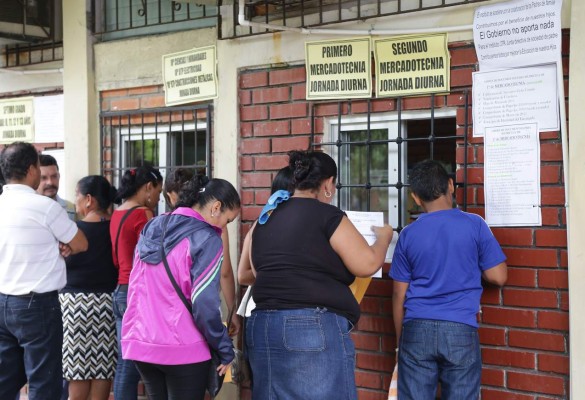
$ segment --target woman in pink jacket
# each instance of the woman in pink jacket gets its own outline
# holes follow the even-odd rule
[[[128,307],[122,323],[122,347],[123,357],[134,361],[141,374],[149,400],[167,399],[178,400],[203,399],[210,365],[210,349],[217,352],[221,361],[218,373],[223,375],[234,357],[232,343],[222,322],[220,312],[219,283],[222,255],[221,233],[228,223],[236,218],[240,209],[240,200],[236,190],[229,182],[221,179],[209,180],[205,177],[194,177],[181,191],[177,209],[171,213],[156,217],[147,224],[141,234],[136,249],[133,268],[130,277],[128,296]],[[161,240],[164,233],[164,243],[162,250],[167,258],[170,270],[185,298],[190,299],[192,312],[189,312],[170,280],[162,260]]]

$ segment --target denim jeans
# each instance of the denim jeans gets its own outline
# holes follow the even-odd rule
[[[398,365],[398,391],[401,400],[420,400],[435,399],[438,383],[441,382],[441,395],[443,400],[469,400],[478,399],[479,395],[481,374],[481,355],[477,328],[464,324],[446,321],[430,320],[411,320],[404,324],[400,340],[400,345]]]
[[[246,326],[246,343],[248,347],[250,362],[254,377],[252,392],[252,400],[357,400],[354,371],[355,367],[355,348],[350,335],[353,326],[346,318],[321,308],[314,309],[270,310],[255,310],[248,319]]]
[[[118,345],[118,357],[116,370],[114,380],[114,398],[117,400],[136,400],[138,395],[137,390],[138,383],[140,379],[140,375],[133,361],[122,359],[121,340],[121,329],[123,316],[127,308],[127,287],[120,288],[118,285],[113,294],[113,308],[116,324],[116,329]]]
[[[0,399],[14,399],[21,388],[27,381],[28,376],[29,387],[28,398],[32,400],[47,399],[60,399],[62,391],[62,347],[63,333],[61,312],[57,292],[16,296],[0,294]]]

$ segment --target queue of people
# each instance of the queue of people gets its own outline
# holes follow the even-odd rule
[[[234,314],[231,332],[221,321],[219,287],[230,310],[235,307],[235,290],[226,225],[238,217],[241,205],[237,190],[226,180],[208,178],[182,168],[168,173],[165,183],[158,169],[146,166],[125,170],[118,191],[102,176],[88,176],[78,181],[74,205],[78,221],[69,220],[64,202],[56,198],[54,167],[46,173],[45,184],[40,188],[42,163],[33,145],[19,142],[6,146],[0,156],[0,168],[6,182],[0,204],[6,218],[0,219],[0,399],[12,399],[28,380],[30,399],[60,399],[62,376],[70,383],[66,393],[70,399],[108,399],[112,380],[115,400],[137,399],[137,382],[142,379],[149,399],[204,399],[212,352],[220,358],[216,373],[224,376],[235,356],[231,337],[240,331],[240,318]],[[369,277],[381,267],[394,233],[390,225],[371,227],[377,239],[370,246],[341,209],[330,204],[336,193],[337,165],[331,157],[320,151],[290,151],[289,164],[278,172],[268,203],[244,240],[238,271],[239,283],[253,287],[245,297],[255,308],[246,312],[245,345],[252,373],[252,399],[358,399],[355,378],[355,348],[350,334],[360,318],[360,308],[349,287],[356,277]],[[398,390],[400,399],[433,399],[440,381],[444,399],[472,399],[478,397],[481,360],[475,315],[478,311],[482,279],[501,286],[507,279],[505,256],[482,218],[452,208],[453,183],[440,163],[429,161],[417,164],[408,175],[412,198],[426,213],[400,233],[389,276],[394,280],[393,311],[398,342]],[[172,211],[155,217],[161,191]]]

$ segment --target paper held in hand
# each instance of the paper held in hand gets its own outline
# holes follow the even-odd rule
[[[365,239],[370,246],[375,242],[376,238],[374,233],[371,229],[372,226],[384,226],[384,216],[383,212],[369,212],[345,211],[346,215]],[[359,303],[363,298],[372,278],[356,278],[350,287],[354,296]],[[398,234],[394,233],[391,243],[385,258],[385,263],[391,263],[392,257]],[[382,277],[382,265],[380,269],[372,276],[378,278]]]

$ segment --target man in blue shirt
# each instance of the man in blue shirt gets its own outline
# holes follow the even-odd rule
[[[481,356],[479,342],[477,316],[482,291],[481,278],[491,283],[501,286],[507,281],[506,257],[484,220],[480,217],[452,207],[453,183],[443,166],[436,161],[428,160],[415,165],[408,177],[413,200],[426,212],[403,230],[399,238],[393,258],[390,276],[394,281],[393,292],[393,307],[394,321],[399,348],[398,363],[398,391],[401,400],[421,400],[434,399],[439,381],[443,400],[470,400],[479,398],[481,371]]]

